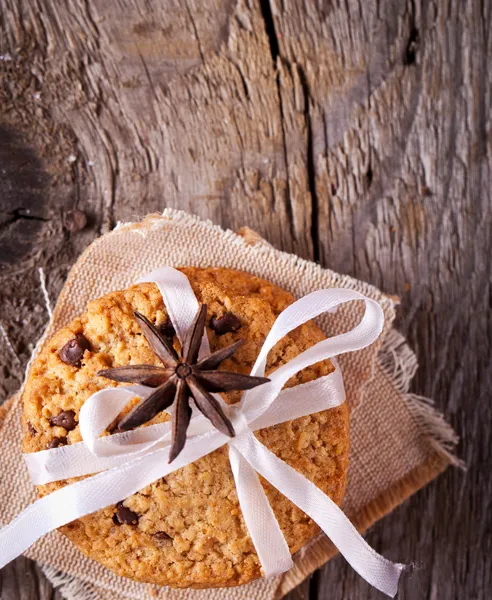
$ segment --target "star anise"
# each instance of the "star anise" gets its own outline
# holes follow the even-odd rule
[[[119,421],[117,428],[113,431],[127,431],[151,420],[159,413],[175,403],[173,419],[172,440],[169,462],[173,461],[182,450],[186,441],[186,434],[191,415],[190,399],[194,400],[196,406],[212,423],[221,432],[231,437],[235,435],[234,429],[212,392],[221,392],[250,389],[269,381],[267,378],[250,376],[238,373],[217,370],[218,366],[235,352],[244,340],[240,340],[199,360],[198,355],[205,326],[207,306],[202,304],[192,325],[188,331],[179,356],[174,348],[170,339],[164,335],[145,317],[136,311],[134,315],[153,351],[164,366],[144,365],[123,366],[99,371],[98,375],[119,382],[129,382],[143,384],[156,389],[149,397],[141,402]]]

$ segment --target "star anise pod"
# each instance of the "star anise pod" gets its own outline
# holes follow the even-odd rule
[[[231,437],[235,435],[234,429],[219,403],[211,392],[225,392],[233,390],[248,390],[269,381],[267,378],[250,376],[238,373],[217,370],[218,366],[235,352],[243,340],[221,349],[198,361],[198,355],[202,337],[205,333],[205,325],[207,306],[202,304],[192,325],[188,331],[179,356],[174,348],[170,339],[164,335],[145,317],[136,311],[134,315],[153,351],[164,366],[138,365],[119,367],[98,371],[98,375],[119,382],[129,382],[141,384],[156,388],[154,392],[130,411],[118,424],[116,431],[127,431],[151,420],[159,413],[175,403],[172,432],[172,444],[168,462],[173,461],[183,448],[186,441],[186,434],[191,415],[190,399],[194,400],[196,406],[212,423],[221,432]]]

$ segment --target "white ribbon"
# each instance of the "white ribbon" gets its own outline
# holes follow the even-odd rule
[[[267,354],[281,338],[300,325],[326,311],[332,311],[344,303],[358,300],[365,302],[365,313],[359,324],[350,331],[320,342],[300,354],[271,373],[269,382],[245,393],[240,405],[230,407],[217,395],[235,428],[236,436],[232,439],[220,433],[197,410],[193,411],[185,447],[172,463],[168,464],[171,430],[169,422],[101,438],[101,434],[133,397],[148,397],[153,389],[139,385],[104,389],[92,395],[84,404],[78,417],[83,442],[24,455],[32,480],[36,485],[86,475],[92,476],[62,488],[35,502],[0,531],[0,568],[23,552],[43,535],[67,523],[125,499],[155,481],[226,444],[243,516],[266,577],[284,572],[292,566],[291,554],[257,475],[261,475],[317,523],[355,570],[376,588],[392,597],[396,595],[399,577],[405,565],[392,563],[371,549],[336,504],[310,481],[271,452],[253,435],[253,431],[338,406],[345,400],[342,376],[334,357],[339,354],[362,349],[376,340],[382,330],[384,315],[378,303],[354,291],[343,289],[327,289],[314,292],[293,303],[278,316],[251,371],[251,375],[264,376]],[[182,341],[196,314],[198,304],[186,275],[174,269],[164,266],[140,280],[157,283],[178,338]],[[283,390],[285,383],[302,368],[331,357],[336,371],[314,381]],[[200,355],[209,353],[208,339],[204,335]]]

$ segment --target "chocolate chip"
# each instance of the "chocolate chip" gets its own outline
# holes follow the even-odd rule
[[[33,436],[37,434],[37,430],[34,427],[29,421],[27,424],[27,428],[31,436]]]
[[[84,354],[84,351],[90,349],[90,345],[87,339],[81,334],[77,334],[74,338],[65,344],[61,349],[59,353],[60,359],[67,364],[74,366],[80,366],[80,362]]]
[[[158,327],[159,332],[163,335],[168,338],[172,338],[174,337],[176,333],[173,325],[169,318],[168,318],[166,322],[165,322],[159,326]]]
[[[117,524],[126,524],[137,525],[139,517],[136,513],[132,511],[128,508],[120,501],[117,505],[117,511],[113,517],[113,521]]]
[[[221,318],[213,317],[211,320],[210,325],[217,335],[223,335],[230,332],[234,332],[240,329],[242,325],[241,321],[232,312],[227,312]]]
[[[72,409],[67,411],[63,411],[56,416],[51,418],[50,421],[51,426],[57,426],[62,427],[69,431],[73,430],[77,426],[77,422],[75,417],[75,413]]]
[[[160,541],[164,541],[173,539],[165,532],[163,531],[159,531],[155,533],[154,532],[153,537],[156,539]]]
[[[47,447],[49,449],[58,448],[56,447],[67,445],[67,438],[65,437],[54,437],[50,442]]]
[[[70,232],[75,233],[84,229],[87,224],[87,217],[85,213],[79,210],[73,210],[66,213],[64,217],[63,223],[65,228]]]

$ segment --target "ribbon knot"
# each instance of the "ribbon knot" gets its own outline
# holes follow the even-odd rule
[[[84,404],[78,417],[83,442],[24,455],[33,482],[37,485],[87,475],[92,476],[62,488],[32,504],[0,532],[0,568],[25,550],[44,534],[76,519],[118,502],[172,472],[227,444],[230,462],[244,519],[266,577],[281,573],[292,567],[291,553],[259,479],[259,474],[317,523],[355,570],[375,587],[390,596],[395,596],[403,565],[391,563],[371,549],[336,504],[310,481],[271,452],[255,436],[253,431],[338,406],[346,400],[342,377],[334,356],[361,349],[376,341],[383,327],[384,315],[378,303],[354,291],[343,289],[327,289],[311,293],[290,305],[279,315],[267,337],[250,374],[264,376],[268,352],[290,331],[326,311],[333,311],[343,303],[359,300],[365,302],[365,312],[359,324],[350,331],[319,342],[269,374],[270,382],[246,392],[239,405],[230,407],[217,395],[234,426],[237,436],[230,438],[214,429],[210,422],[194,408],[188,431],[188,439],[180,455],[169,465],[171,429],[169,421],[101,438],[101,434],[135,395],[145,399],[154,389],[139,385],[104,389],[92,395]],[[158,286],[174,327],[181,343],[199,308],[187,276],[174,269],[164,266],[139,281],[153,282]],[[327,358],[331,358],[336,370],[325,377],[283,390],[288,379],[304,368]],[[209,353],[207,336],[203,336],[200,355]]]

